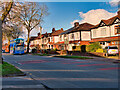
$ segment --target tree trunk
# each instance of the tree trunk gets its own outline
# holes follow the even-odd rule
[[[29,53],[29,48],[30,40],[29,39],[30,35],[30,31],[28,29],[28,34],[27,45],[27,53]]]

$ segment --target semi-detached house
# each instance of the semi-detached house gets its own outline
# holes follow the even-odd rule
[[[102,47],[105,48],[105,46],[109,46],[113,45],[114,46],[118,46],[120,49],[120,11],[118,11],[117,15],[107,20],[100,20],[102,21],[91,30],[92,36],[90,43],[91,42],[95,42],[99,41]]]
[[[59,49],[58,43],[59,41],[59,34],[63,32],[63,28],[59,29],[60,30],[55,30],[55,28],[52,29],[51,37],[50,35],[48,45],[49,49]]]
[[[89,43],[91,39],[91,29],[92,27],[93,29],[94,25],[87,23],[79,24],[79,22],[75,22],[74,25],[75,26],[65,31],[58,36],[60,37],[61,49],[62,49],[70,51],[73,51],[73,48],[76,46],[85,45],[89,45]]]

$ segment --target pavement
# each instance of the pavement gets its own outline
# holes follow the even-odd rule
[[[39,89],[45,90],[45,86],[44,88],[43,85],[40,83],[35,83],[37,82],[33,80],[29,77],[27,76],[23,76],[21,77],[2,77],[2,88],[3,90],[8,89],[16,89],[16,90],[21,88],[22,90],[25,89],[38,89],[41,90]]]
[[[105,62],[104,58],[100,58],[98,57],[93,60],[91,59],[81,60],[83,59],[69,59],[52,57],[44,56],[29,55],[25,54],[27,55],[4,55],[6,61],[20,68],[23,72],[27,73],[30,78],[32,78],[33,81],[30,83],[25,84],[26,87],[30,87],[30,84],[32,87],[36,87],[38,85],[42,85],[45,87],[50,88],[113,88],[113,90],[117,90],[114,88],[118,88],[118,70],[120,69],[118,66],[118,64],[115,64],[111,62]],[[15,83],[16,85],[14,86],[19,86],[23,85],[23,84]],[[28,79],[24,78],[21,80],[30,80]],[[6,86],[5,82],[4,84],[3,82],[3,86]],[[9,85],[13,85],[12,82],[11,84],[7,84]],[[33,82],[37,83],[35,84],[31,83]],[[24,83],[24,81],[22,82]],[[87,90],[89,89],[85,89]],[[97,89],[93,89],[95,90]],[[104,89],[106,90],[108,89]]]

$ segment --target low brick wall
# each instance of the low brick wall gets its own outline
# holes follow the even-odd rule
[[[68,51],[69,56],[70,55],[83,56],[95,56],[102,57],[106,54],[104,53],[92,52],[88,53],[90,52],[85,52],[73,51],[75,52],[71,51]]]
[[[105,53],[96,52],[92,52],[90,53],[98,56],[103,56],[101,57],[105,56]]]

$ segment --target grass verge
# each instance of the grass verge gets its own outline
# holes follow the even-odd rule
[[[93,58],[81,56],[53,56],[56,57],[64,58],[68,58],[81,59],[93,59]]]
[[[45,56],[51,56],[48,54],[32,54],[34,55]]]
[[[1,69],[2,68],[1,72],[2,70],[2,75],[3,77],[8,76],[21,76],[25,74],[14,66],[6,62],[3,62],[3,64],[0,64]]]

